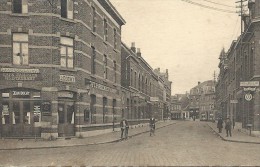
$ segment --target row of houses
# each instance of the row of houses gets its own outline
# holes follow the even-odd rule
[[[242,33],[236,40],[232,41],[230,48],[226,51],[223,49],[220,54],[219,61],[220,59],[219,66],[220,72],[218,78],[216,86],[216,105],[217,109],[221,112],[224,118],[230,118],[234,121],[238,123],[235,124],[245,129],[252,129],[252,135],[258,136],[260,131],[260,96],[259,92],[260,60],[259,53],[260,55],[260,49],[259,45],[260,37],[260,6],[260,2],[253,0],[248,0],[248,6],[249,14],[244,14],[241,16],[243,21],[243,27]]]
[[[209,81],[199,82],[197,83],[199,84],[190,89],[190,92],[185,94],[177,94],[173,96],[172,95],[171,104],[171,118],[174,119],[198,119],[204,121],[214,121],[217,117],[218,119],[219,113],[215,107],[215,99],[216,101],[215,94],[215,89],[216,81],[214,80],[207,80]]]
[[[128,119],[131,125],[147,121],[153,115],[158,119],[168,118],[171,92],[171,84],[168,72],[161,72],[159,68],[154,70],[143,58],[139,49],[135,47],[134,42],[130,48],[121,41],[121,35],[122,27],[126,22],[109,0],[44,0],[40,1],[28,0],[0,0],[0,91],[1,137],[43,137],[41,138],[76,136],[89,136],[112,131],[119,126],[119,121],[123,118]]]

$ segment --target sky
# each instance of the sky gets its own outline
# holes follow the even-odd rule
[[[239,11],[235,8],[237,0],[203,0],[109,0],[125,20],[126,24],[122,26],[122,41],[130,47],[132,42],[135,42],[135,46],[141,49],[142,57],[150,64],[153,69],[160,67],[161,71],[165,72],[167,68],[169,72],[169,80],[172,81],[172,95],[179,93],[184,93],[189,91],[200,82],[214,79],[214,70],[218,76],[219,71],[218,66],[220,53],[223,47],[227,51],[231,44],[232,40],[236,40],[240,32],[240,18],[237,13],[230,13],[217,11],[210,9],[201,7],[187,2],[193,2],[221,9],[232,11]]]

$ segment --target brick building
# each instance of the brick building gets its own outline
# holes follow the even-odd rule
[[[165,91],[162,77],[155,73],[151,66],[144,60],[141,54],[140,49],[135,47],[135,43],[132,43],[130,49],[126,44],[122,43],[122,85],[128,92],[126,100],[125,98],[126,110],[127,114],[124,115],[129,119],[132,119],[132,121],[137,120],[146,120],[154,115],[156,119],[162,119],[163,109],[164,105],[163,100],[164,98],[166,102],[166,91]]]
[[[250,126],[252,130],[252,135],[260,136],[260,117],[259,119],[260,111],[260,95],[259,91],[260,71],[260,59],[258,55],[260,54],[259,39],[260,41],[260,29],[259,31],[260,21],[259,19],[260,15],[260,2],[253,0],[249,0],[248,3],[249,14],[242,14],[243,24],[243,33],[239,36],[237,40],[233,41],[230,47],[227,52],[223,52],[223,56],[220,57],[220,72],[218,81],[217,85],[217,89],[218,95],[222,93],[219,92],[225,92],[221,94],[223,95],[217,97],[219,102],[217,107],[220,108],[225,118],[228,117],[232,119],[232,121],[236,121],[236,126],[242,126],[244,129],[249,131]],[[221,68],[224,66],[226,67],[225,69]]]
[[[85,136],[92,135],[106,131],[111,130],[112,124],[118,118],[122,116],[121,103],[121,26],[125,24],[124,20],[108,0],[43,0],[39,1],[29,0],[0,0],[0,85],[1,133],[1,137],[29,137],[36,136],[45,138],[62,136]]]

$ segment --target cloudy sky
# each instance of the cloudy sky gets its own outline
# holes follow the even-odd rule
[[[126,21],[126,25],[122,26],[122,39],[130,48],[131,42],[135,42],[137,48],[141,48],[142,55],[147,62],[154,68],[160,67],[161,71],[169,70],[169,76],[172,83],[172,94],[187,92],[199,82],[213,79],[214,70],[218,75],[219,54],[224,46],[227,51],[233,39],[234,41],[240,32],[240,17],[235,13],[222,12],[202,7],[196,5],[204,5],[227,11],[237,11],[235,0],[147,0],[110,0]]]

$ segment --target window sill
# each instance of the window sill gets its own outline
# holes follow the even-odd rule
[[[96,37],[97,35],[97,33],[93,31],[90,32]]]
[[[71,68],[60,67],[60,70],[63,71],[67,71],[76,72],[78,70]]]
[[[27,13],[12,13],[9,15],[13,16],[24,17],[29,17],[29,14]]]
[[[67,21],[65,22],[77,23],[72,19],[66,18],[60,17],[60,20]]]
[[[95,80],[96,78],[97,77],[93,74],[91,74],[90,77]]]
[[[103,43],[106,45],[108,45],[108,42],[104,40]]]
[[[114,52],[118,53],[118,52],[115,48],[114,50],[113,48]]]

